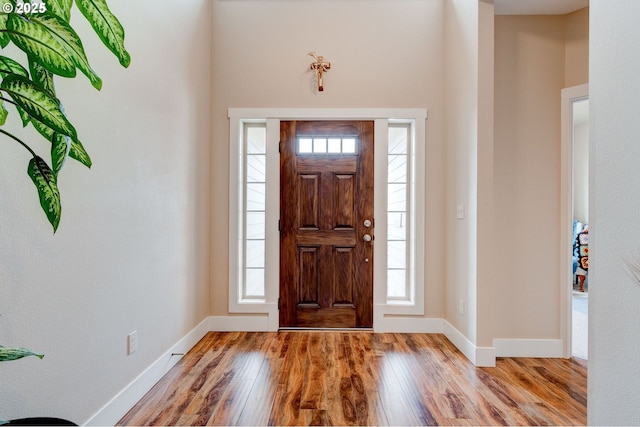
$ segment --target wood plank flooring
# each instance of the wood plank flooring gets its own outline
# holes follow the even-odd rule
[[[282,331],[275,333],[209,333],[120,421],[119,425],[235,425],[255,426],[270,425],[586,425],[587,373],[585,364],[574,360],[554,359],[500,358],[495,368],[476,368],[441,334],[375,334],[370,332],[318,331]]]

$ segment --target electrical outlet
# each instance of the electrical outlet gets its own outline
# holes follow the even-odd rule
[[[127,337],[127,355],[130,355],[136,351],[137,349],[138,344],[137,331],[132,331]]]
[[[464,315],[464,299],[460,298],[462,299],[459,299],[459,313],[460,315]]]

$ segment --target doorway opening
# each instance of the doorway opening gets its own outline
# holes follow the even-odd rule
[[[582,85],[562,90],[562,116],[563,134],[562,138],[563,166],[562,177],[565,185],[562,204],[564,227],[569,228],[570,232],[562,235],[568,242],[563,242],[563,253],[568,255],[562,269],[563,273],[561,287],[566,298],[567,337],[565,353],[566,357],[576,357],[584,360],[588,359],[588,310],[589,264],[589,118],[588,85]]]
[[[572,269],[573,273],[572,298],[572,356],[584,359],[588,359],[588,292],[589,282],[588,278],[589,218],[589,127],[588,119],[589,115],[589,101],[587,97],[572,101],[572,126],[573,182],[572,186],[573,200],[573,235],[572,239],[573,251]]]

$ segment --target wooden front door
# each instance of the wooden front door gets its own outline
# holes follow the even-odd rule
[[[280,327],[323,328],[368,328],[373,326],[373,131],[373,121],[281,121],[281,207],[280,302]]]

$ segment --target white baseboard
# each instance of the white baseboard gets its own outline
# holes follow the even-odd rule
[[[385,333],[443,333],[443,319],[439,318],[429,318],[410,316],[381,316],[374,325],[374,332]]]
[[[209,318],[204,320],[184,337],[168,350],[114,397],[101,409],[82,425],[101,426],[114,426],[179,360],[180,356],[171,356],[175,353],[187,353],[210,330],[209,325]]]
[[[496,363],[496,355],[495,348],[491,347],[478,347],[473,343],[463,334],[452,325],[448,321],[444,320],[444,334],[475,366],[482,367],[495,367]]]
[[[494,339],[493,342],[497,357],[519,357],[542,358],[560,358],[564,357],[564,345],[562,340],[558,339]]]
[[[254,332],[259,332],[278,331],[278,318],[271,313],[267,314],[261,315],[242,315],[220,316],[212,316],[208,318],[209,331],[228,332],[235,332],[239,331]]]

